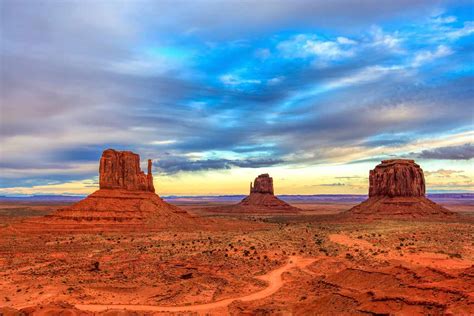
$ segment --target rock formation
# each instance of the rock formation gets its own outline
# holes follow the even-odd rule
[[[250,194],[255,193],[270,194],[274,195],[273,182],[273,178],[270,177],[269,174],[261,174],[254,181],[254,183],[253,187],[251,182],[250,185]]]
[[[141,229],[145,226],[162,227],[177,226],[184,227],[195,224],[196,220],[183,210],[162,200],[155,192],[152,173],[152,162],[148,159],[148,171],[146,175],[140,168],[140,156],[130,151],[119,151],[108,149],[103,152],[100,160],[99,175],[99,189],[84,199],[66,208],[57,210],[53,214],[37,220],[37,222],[47,223],[51,230],[58,229],[75,229],[104,230],[125,229],[130,230]]]
[[[108,149],[104,151],[100,160],[99,175],[99,181],[100,189],[122,189],[130,191],[140,191],[155,192],[153,181],[152,170],[151,172],[152,163],[150,159],[148,161],[148,173],[146,176],[140,168],[140,159],[139,155],[129,151],[117,151],[112,149]]]
[[[274,195],[273,180],[268,174],[260,174],[254,181],[253,186],[250,182],[250,194],[239,203],[228,207],[223,207],[215,208],[215,211],[223,212],[240,213],[265,214],[273,214],[298,213],[299,209],[288,204]]]
[[[354,218],[363,218],[374,219],[383,218],[387,219],[394,218],[419,218],[424,217],[428,218],[451,217],[456,214],[435,203],[425,197],[425,182],[423,172],[419,165],[414,160],[402,159],[395,159],[393,160],[384,160],[369,173],[369,198],[360,204],[347,211],[344,215]]]
[[[425,184],[423,172],[419,165],[412,160],[396,159],[398,160],[385,160],[380,164],[375,167],[375,169],[370,171],[369,178],[369,197],[381,196],[396,197],[420,197],[425,196]]]

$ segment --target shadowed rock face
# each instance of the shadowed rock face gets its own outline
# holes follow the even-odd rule
[[[250,187],[250,193],[274,194],[273,183],[273,179],[268,175],[270,174],[261,174],[254,180],[254,184],[253,187],[251,182]]]
[[[131,191],[136,191],[155,192],[151,170],[152,165],[151,160],[148,160],[148,174],[146,175],[140,168],[140,159],[139,155],[129,151],[117,151],[112,149],[108,149],[104,151],[100,160],[99,179],[100,189],[121,189]]]
[[[425,196],[425,182],[423,172],[419,165],[414,162],[414,160],[396,159],[398,160],[385,160],[380,164],[375,167],[375,169],[370,171],[369,180],[369,197],[381,196],[396,197],[418,197]]]

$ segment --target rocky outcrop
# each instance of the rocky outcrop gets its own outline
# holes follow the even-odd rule
[[[375,167],[375,169],[370,171],[369,178],[369,197],[381,196],[396,197],[414,197],[425,196],[425,182],[423,172],[419,165],[413,161],[415,160],[397,159],[395,160],[385,160],[380,164]]]
[[[299,212],[298,208],[294,207],[283,201],[274,195],[273,180],[268,174],[261,174],[254,180],[253,185],[250,182],[250,194],[239,203],[235,205],[224,207],[218,207],[211,209],[212,212],[260,214],[294,214]]]
[[[148,172],[146,176],[140,167],[140,159],[139,155],[129,151],[117,151],[112,149],[108,149],[104,151],[100,160],[99,175],[99,181],[100,189],[120,189],[132,191],[136,191],[155,192],[152,173],[152,163],[150,159],[148,161]]]
[[[273,183],[273,178],[270,177],[269,174],[261,174],[254,180],[254,184],[250,183],[250,194],[254,193],[269,194],[273,195],[274,194]]]
[[[354,219],[408,219],[415,218],[434,219],[455,217],[454,213],[426,198],[425,195],[425,182],[423,172],[419,165],[412,160],[404,159],[397,159],[393,160],[384,160],[369,173],[369,198],[365,201],[347,211],[342,215]]]
[[[66,208],[60,209],[48,216],[33,221],[37,223],[47,224],[49,230],[85,230],[89,231],[104,230],[138,230],[158,228],[177,227],[185,229],[195,226],[198,220],[192,217],[185,211],[164,201],[154,192],[151,160],[148,160],[148,171],[146,175],[140,168],[140,159],[139,155],[129,151],[119,151],[108,149],[103,152],[100,160],[99,175],[99,181],[100,189],[91,194],[84,199]]]

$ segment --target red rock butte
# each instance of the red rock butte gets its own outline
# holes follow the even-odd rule
[[[274,195],[273,182],[273,178],[270,177],[269,174],[260,174],[254,181],[254,182],[253,186],[251,181],[250,186],[250,194],[254,193],[269,194]]]
[[[219,208],[220,211],[228,211],[234,213],[244,213],[267,214],[284,214],[286,213],[291,214],[298,213],[299,209],[288,204],[274,195],[273,178],[268,175],[270,174],[261,174],[254,180],[253,185],[250,182],[250,194],[239,203],[228,207]]]
[[[129,151],[119,151],[108,149],[103,152],[100,160],[99,175],[99,189],[82,200],[66,208],[60,209],[52,214],[32,221],[37,224],[47,224],[49,230],[119,230],[138,230],[143,229],[144,225],[150,228],[180,227],[184,228],[193,226],[197,220],[185,211],[162,200],[155,192],[152,173],[152,161],[148,159],[148,173],[146,174],[140,169],[140,159],[139,155]]]
[[[344,215],[354,218],[371,219],[425,218],[430,219],[452,217],[456,214],[426,198],[425,193],[425,183],[423,171],[419,165],[413,160],[403,159],[395,159],[393,160],[384,160],[369,173],[369,198],[365,201],[344,213]]]
[[[146,176],[140,168],[140,159],[139,155],[129,151],[117,151],[112,149],[108,149],[104,151],[100,160],[99,175],[99,183],[100,189],[122,189],[130,191],[136,191],[155,192],[152,173],[152,162],[150,158],[148,161],[148,172]]]

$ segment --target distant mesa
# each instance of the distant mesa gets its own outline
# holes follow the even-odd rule
[[[196,220],[183,210],[162,200],[155,192],[152,173],[152,161],[148,159],[148,173],[146,174],[140,169],[140,159],[139,155],[129,151],[117,151],[113,149],[108,149],[103,152],[100,160],[99,175],[99,189],[84,199],[66,208],[60,209],[48,216],[39,219],[36,221],[49,224],[51,229],[83,229],[87,227],[94,230],[123,229],[131,230],[140,229],[145,225],[156,227],[164,227],[193,225]]]
[[[250,184],[250,194],[254,193],[269,194],[274,195],[273,182],[273,178],[270,177],[269,174],[261,174],[254,180],[254,184],[253,186],[251,181]]]
[[[239,203],[231,206],[219,208],[219,211],[228,211],[234,213],[243,213],[266,214],[272,214],[276,213],[281,214],[290,213],[298,213],[299,209],[288,204],[274,195],[273,178],[268,175],[270,174],[261,174],[254,180],[253,184],[250,182],[250,194]]]
[[[425,197],[425,183],[423,171],[419,165],[413,160],[403,159],[395,159],[393,160],[384,160],[369,173],[369,198],[365,201],[344,213],[344,215],[354,218],[360,218],[375,219],[382,218],[386,219],[409,218],[443,218],[456,216],[456,214],[437,204]]]

